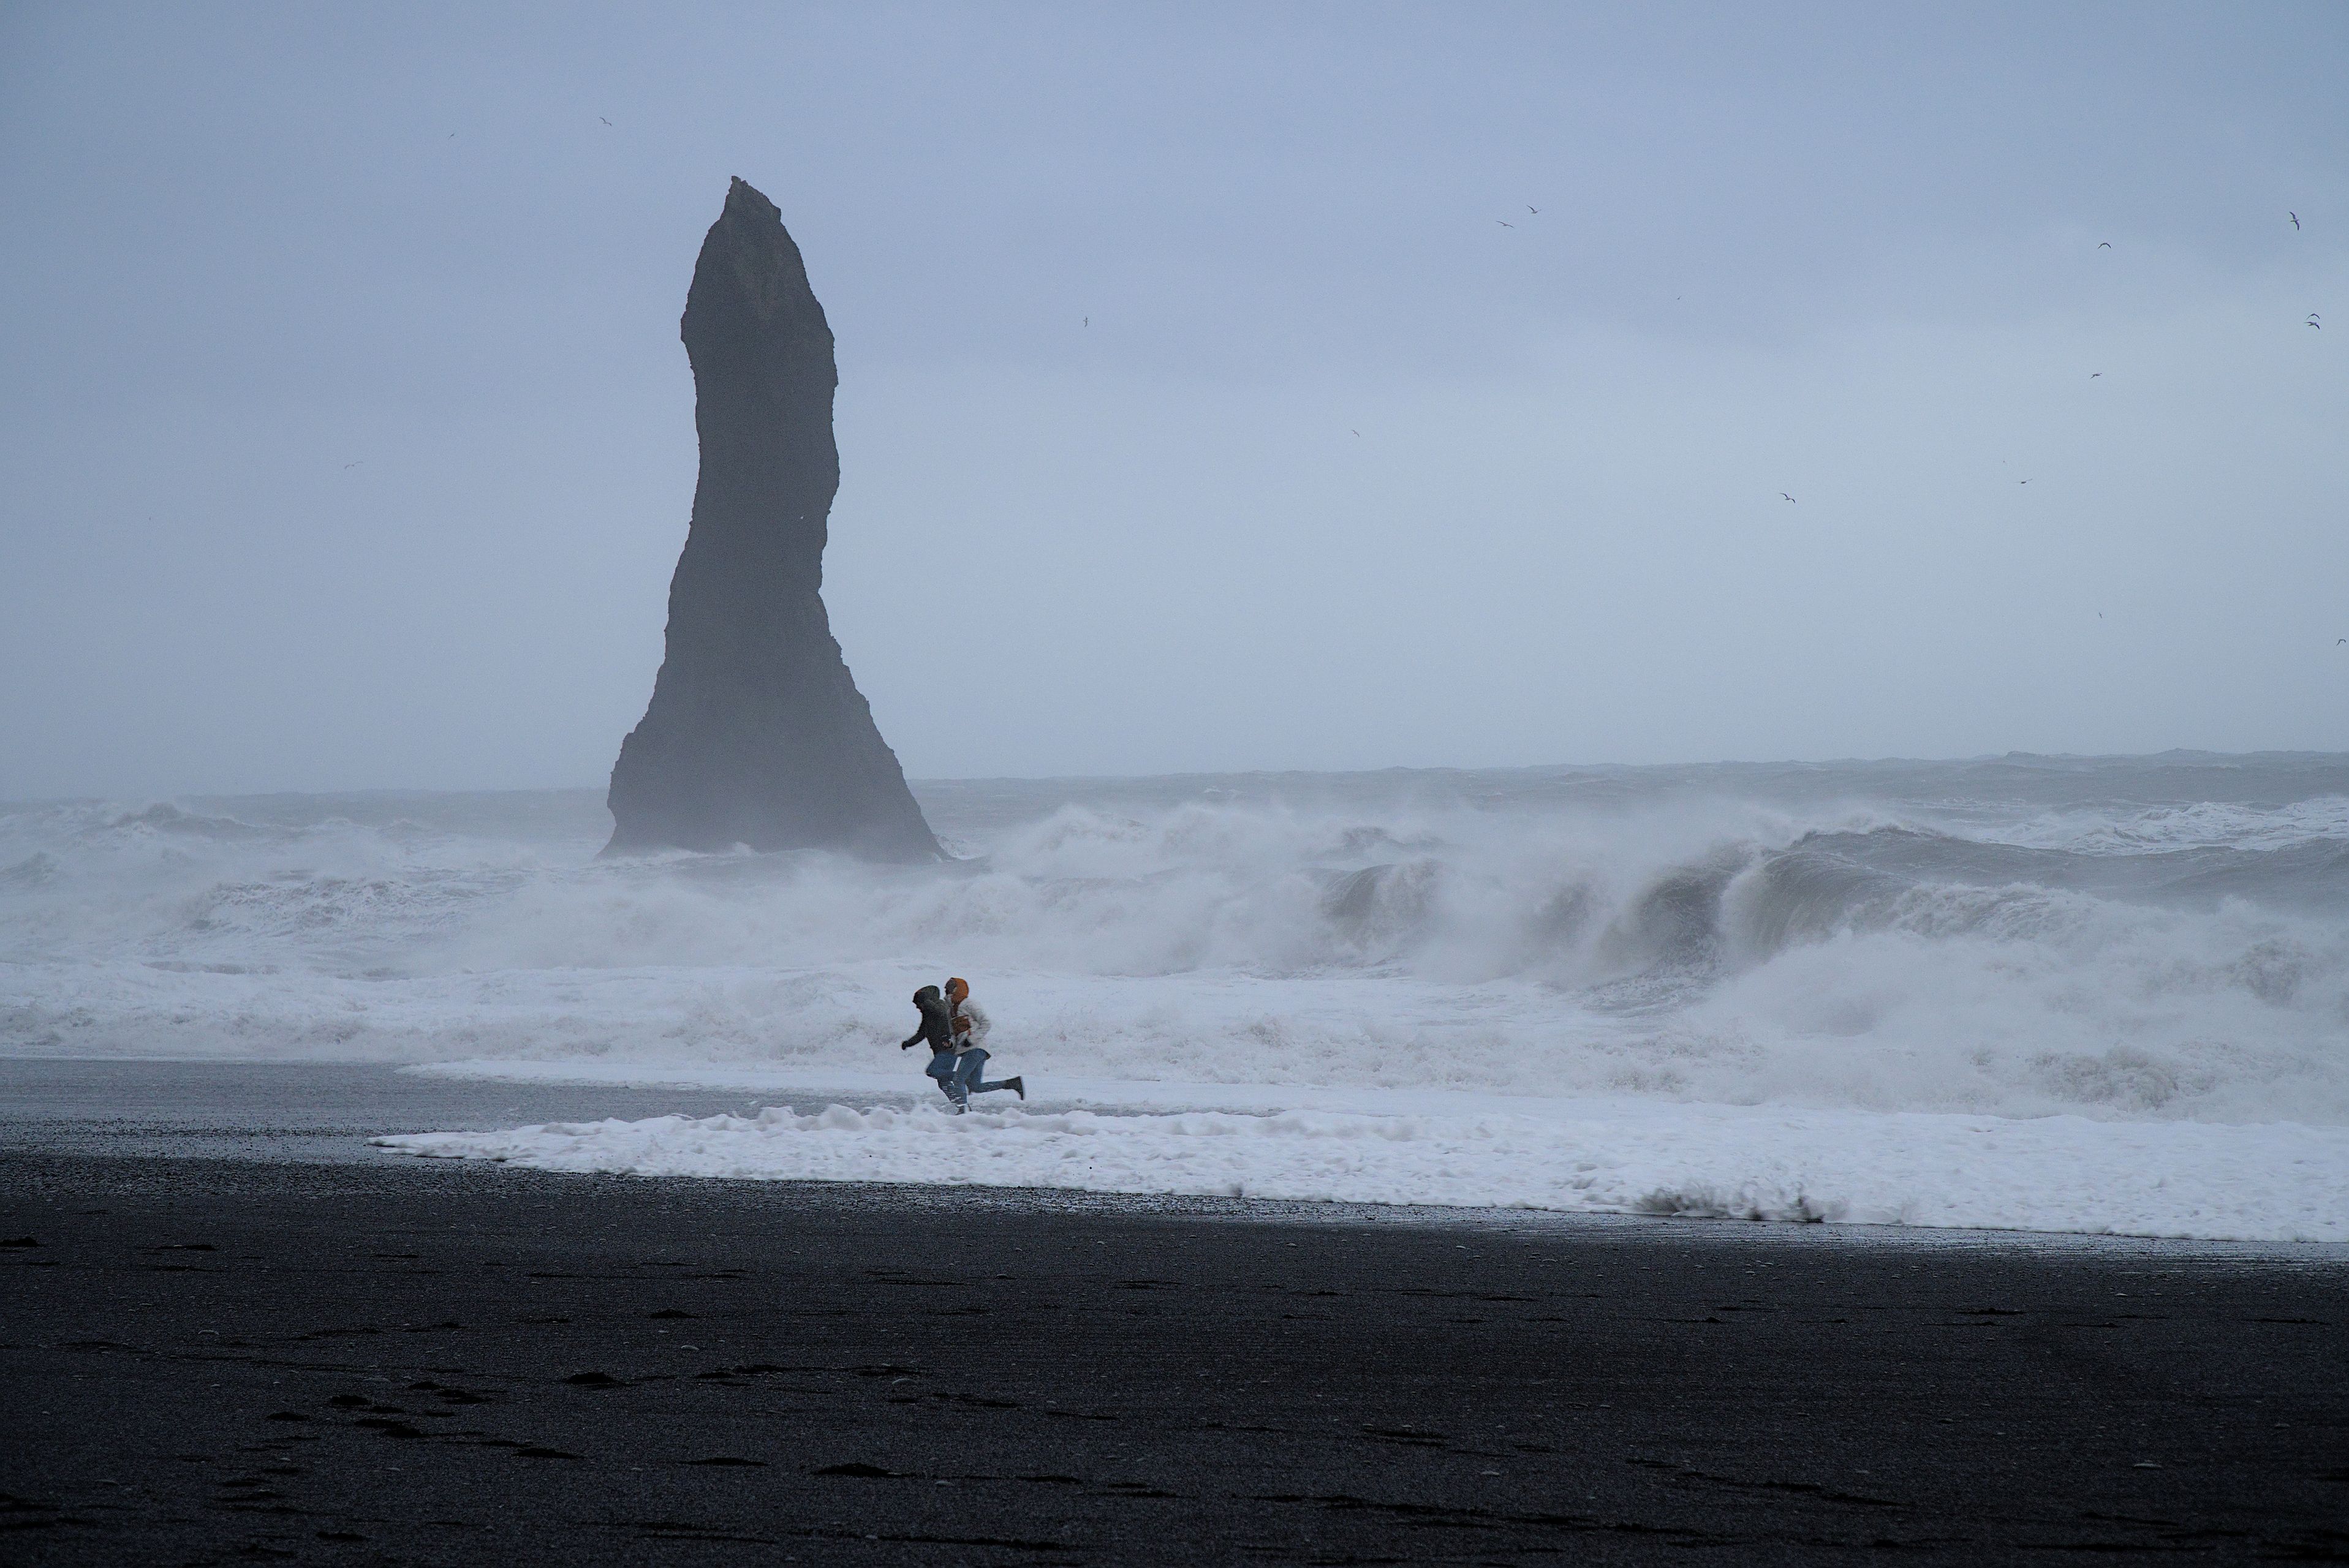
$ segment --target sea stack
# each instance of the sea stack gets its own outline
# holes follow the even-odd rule
[[[832,634],[820,593],[829,510],[840,482],[832,413],[837,379],[833,335],[777,207],[738,177],[699,253],[680,328],[696,386],[700,465],[688,538],[670,584],[665,655],[644,720],[623,741],[606,799],[616,826],[606,853],[658,849],[827,849],[893,862],[936,859],[941,852]]]

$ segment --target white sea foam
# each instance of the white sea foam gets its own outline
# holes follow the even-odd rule
[[[967,974],[998,1019],[999,1066],[1039,1082],[1287,1086],[1861,1112],[2349,1126],[2349,759],[1916,765],[936,786],[923,791],[934,823],[972,860],[946,868],[874,871],[817,855],[593,859],[609,820],[585,793],[45,806],[0,812],[0,1050],[596,1066],[649,1078],[735,1068],[815,1081],[913,1067],[895,1052],[916,984]],[[2239,798],[2178,802],[2218,778]]]
[[[954,1117],[933,1109],[831,1107],[810,1115],[775,1107],[754,1117],[663,1118],[386,1137],[380,1145],[420,1156],[497,1160],[553,1171],[740,1179],[911,1182],[1270,1198],[2282,1241],[2349,1240],[2349,1130],[1961,1117],[1560,1102],[1526,1113],[1371,1115],[1301,1109],[1256,1114],[1007,1109]]]
[[[1998,835],[2005,842],[2101,854],[2131,854],[2217,847],[2266,851],[2321,840],[2349,845],[2349,795],[2329,795],[2266,808],[2225,801],[2203,801],[2118,812],[2093,808],[2061,809],[2014,825]]]

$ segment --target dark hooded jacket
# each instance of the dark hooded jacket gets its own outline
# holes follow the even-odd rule
[[[952,1017],[939,988],[935,985],[926,985],[914,994],[913,1000],[921,1015],[921,1022],[915,1033],[900,1043],[902,1050],[926,1040],[934,1051],[949,1051],[953,1049]]]

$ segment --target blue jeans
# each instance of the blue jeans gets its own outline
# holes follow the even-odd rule
[[[943,1091],[958,1106],[966,1105],[969,1094],[1004,1089],[1009,1086],[1001,1080],[984,1080],[982,1075],[990,1053],[980,1047],[971,1047],[960,1053],[936,1052],[925,1072],[938,1081]]]
[[[961,1104],[967,1097],[967,1091],[958,1094],[956,1080],[957,1067],[957,1057],[950,1050],[936,1051],[924,1072],[937,1081],[942,1092],[957,1104]]]

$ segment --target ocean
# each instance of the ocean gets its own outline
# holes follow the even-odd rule
[[[767,1117],[594,1123],[408,1148],[585,1170],[1016,1184],[2286,1240],[2349,1240],[2349,754],[2150,756],[916,782],[916,794],[956,861],[935,868],[870,868],[816,854],[596,857],[611,828],[598,791],[348,793],[0,807],[0,1052],[394,1063],[430,1071],[771,1090]],[[992,1096],[958,1121],[895,1044],[914,1026],[913,988],[960,974],[995,1017],[993,1072],[1022,1074],[1030,1097]]]

